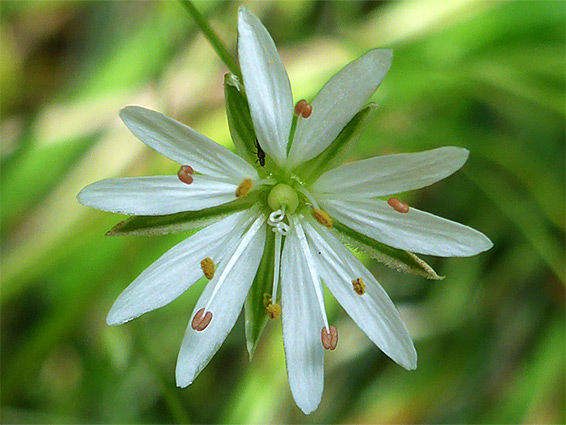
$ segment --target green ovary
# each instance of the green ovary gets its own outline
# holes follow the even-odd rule
[[[285,205],[287,213],[293,213],[297,208],[299,204],[299,199],[297,194],[289,185],[283,184],[278,184],[271,190],[268,196],[267,201],[270,208],[275,211],[281,209],[283,205]]]

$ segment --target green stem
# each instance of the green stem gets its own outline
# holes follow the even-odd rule
[[[237,76],[241,81],[241,77],[239,67],[237,63],[230,54],[215,32],[210,26],[205,18],[203,17],[190,0],[178,0],[181,4],[190,15],[196,24],[204,34],[223,63],[227,66],[231,73]]]

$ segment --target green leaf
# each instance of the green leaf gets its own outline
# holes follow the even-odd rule
[[[295,169],[295,173],[301,177],[302,181],[306,184],[312,183],[323,173],[340,165],[347,159],[355,148],[361,134],[366,126],[370,113],[377,108],[377,104],[371,103],[366,107],[358,112],[342,130],[333,142],[324,151],[314,158],[300,165]]]
[[[192,230],[206,226],[227,216],[236,212],[250,208],[258,197],[253,192],[244,198],[240,199],[221,205],[197,211],[190,211],[167,215],[153,216],[132,216],[125,220],[120,222],[107,232],[105,236],[148,235],[161,235],[171,233],[178,233]]]
[[[271,289],[273,281],[274,263],[274,246],[275,236],[270,227],[271,226],[267,226],[267,233],[263,256],[253,283],[245,302],[245,325],[246,343],[250,361],[252,360],[254,352],[263,331],[269,319],[265,311],[265,307],[263,303],[265,293],[271,293]]]
[[[439,276],[429,265],[414,254],[410,252],[388,246],[356,231],[333,219],[333,226],[334,234],[347,244],[392,268],[403,272],[420,276],[434,280],[440,280],[445,277]]]
[[[232,74],[226,74],[224,80],[224,89],[226,109],[230,133],[238,154],[253,165],[257,165],[257,156],[256,137],[251,116],[244,89],[238,78]]]

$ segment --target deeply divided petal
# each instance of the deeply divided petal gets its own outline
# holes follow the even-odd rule
[[[442,147],[437,149],[416,153],[387,155],[367,159],[347,164],[324,173],[313,185],[312,189],[325,196],[343,199],[378,197],[421,188],[432,184],[449,176],[462,167],[468,158],[469,153],[467,149],[456,147]]]
[[[310,243],[315,251],[321,254],[315,257],[320,274],[326,285],[341,305],[357,324],[366,334],[383,352],[400,365],[409,370],[415,369],[417,364],[417,354],[407,329],[393,303],[378,282],[362,263],[329,232],[317,223],[306,223],[305,229]],[[361,279],[365,284],[363,293],[354,289],[352,282]]]
[[[360,111],[376,90],[390,68],[392,60],[392,50],[377,49],[371,51],[347,65],[339,72],[329,80],[312,102],[312,114],[307,118],[299,117],[296,130],[288,159],[290,168],[313,158],[327,148],[356,113]]]
[[[252,218],[249,212],[240,212],[232,215],[204,229],[173,247],[163,255],[135,279],[119,296],[108,314],[107,321],[108,325],[116,325],[124,323],[150,311],[154,310],[167,304],[177,298],[204,275],[200,265],[202,260],[208,257],[215,263],[222,263],[228,253],[234,250],[246,226]]]
[[[155,176],[128,178],[107,179],[92,184],[84,188],[77,196],[80,203],[87,206],[110,212],[132,215],[158,215],[171,214],[186,211],[195,211],[220,205],[235,200],[235,193],[238,185],[221,181],[200,175],[195,175],[193,183],[188,185],[180,181],[177,176]]]
[[[324,325],[318,304],[307,261],[301,249],[296,227],[293,226],[285,241],[282,259],[282,281],[281,285],[282,297],[283,337],[288,377],[289,383],[294,400],[304,413],[308,414],[315,410],[319,404],[322,396],[324,377],[323,373],[324,359],[324,349],[321,343],[321,330]]]
[[[347,226],[378,241],[393,247],[416,253],[447,257],[463,257],[472,256],[491,248],[493,244],[485,235],[469,227],[416,209],[411,207],[407,213],[402,213],[392,208],[387,202],[379,200],[359,200],[346,202],[341,200],[332,200],[327,199],[319,201],[329,214]]]
[[[257,179],[258,175],[254,168],[244,160],[229,150],[187,126],[158,112],[137,106],[127,106],[121,110],[120,117],[133,134],[143,142],[163,155],[182,165],[190,165],[196,171],[205,175],[226,178],[236,183],[245,178]]]
[[[280,165],[284,164],[287,156],[287,147],[292,121],[293,101],[289,79],[270,35],[258,18],[245,7],[241,7],[239,13],[238,29],[239,33],[238,44],[238,54],[254,128],[260,144],[263,150]]]
[[[191,384],[196,377],[204,368],[219,348],[237,320],[258,268],[262,256],[265,239],[265,220],[264,216],[258,216],[246,231],[234,250],[219,267],[214,276],[205,289],[196,305],[191,317],[191,321],[186,330],[178,358],[176,370],[176,379],[178,387],[185,387]],[[195,330],[192,325],[195,315],[203,308],[211,314],[211,320],[204,330]]]

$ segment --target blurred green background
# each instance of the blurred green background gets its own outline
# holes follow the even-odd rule
[[[252,363],[248,363],[241,318],[217,355],[189,389],[178,390],[174,381],[175,360],[189,315],[203,286],[203,281],[173,303],[121,327],[106,327],[105,317],[115,298],[138,274],[184,236],[105,238],[104,233],[122,217],[82,207],[74,197],[82,187],[101,178],[176,173],[178,166],[141,144],[120,122],[117,111],[126,104],[138,104],[166,113],[231,148],[221,87],[226,69],[178,2],[2,1],[0,22],[2,294],[1,423],[565,423],[564,229],[565,225],[565,3],[560,1],[455,1],[339,2],[329,1],[244,2],[269,28],[289,73],[295,97],[311,99],[331,74],[372,47],[394,48],[393,67],[373,99],[380,105],[360,142],[356,158],[396,152],[420,151],[446,145],[465,146],[472,155],[462,171],[433,186],[405,196],[416,207],[467,224],[487,234],[495,244],[491,251],[469,259],[427,259],[446,280],[432,281],[398,273],[376,263],[366,262],[398,306],[414,338],[419,355],[419,369],[409,373],[383,355],[332,300],[327,308],[341,334],[338,349],[326,356],[325,390],[319,410],[305,417],[294,404],[286,381],[280,321],[269,323]],[[238,2],[196,2],[231,51],[235,53]]]

